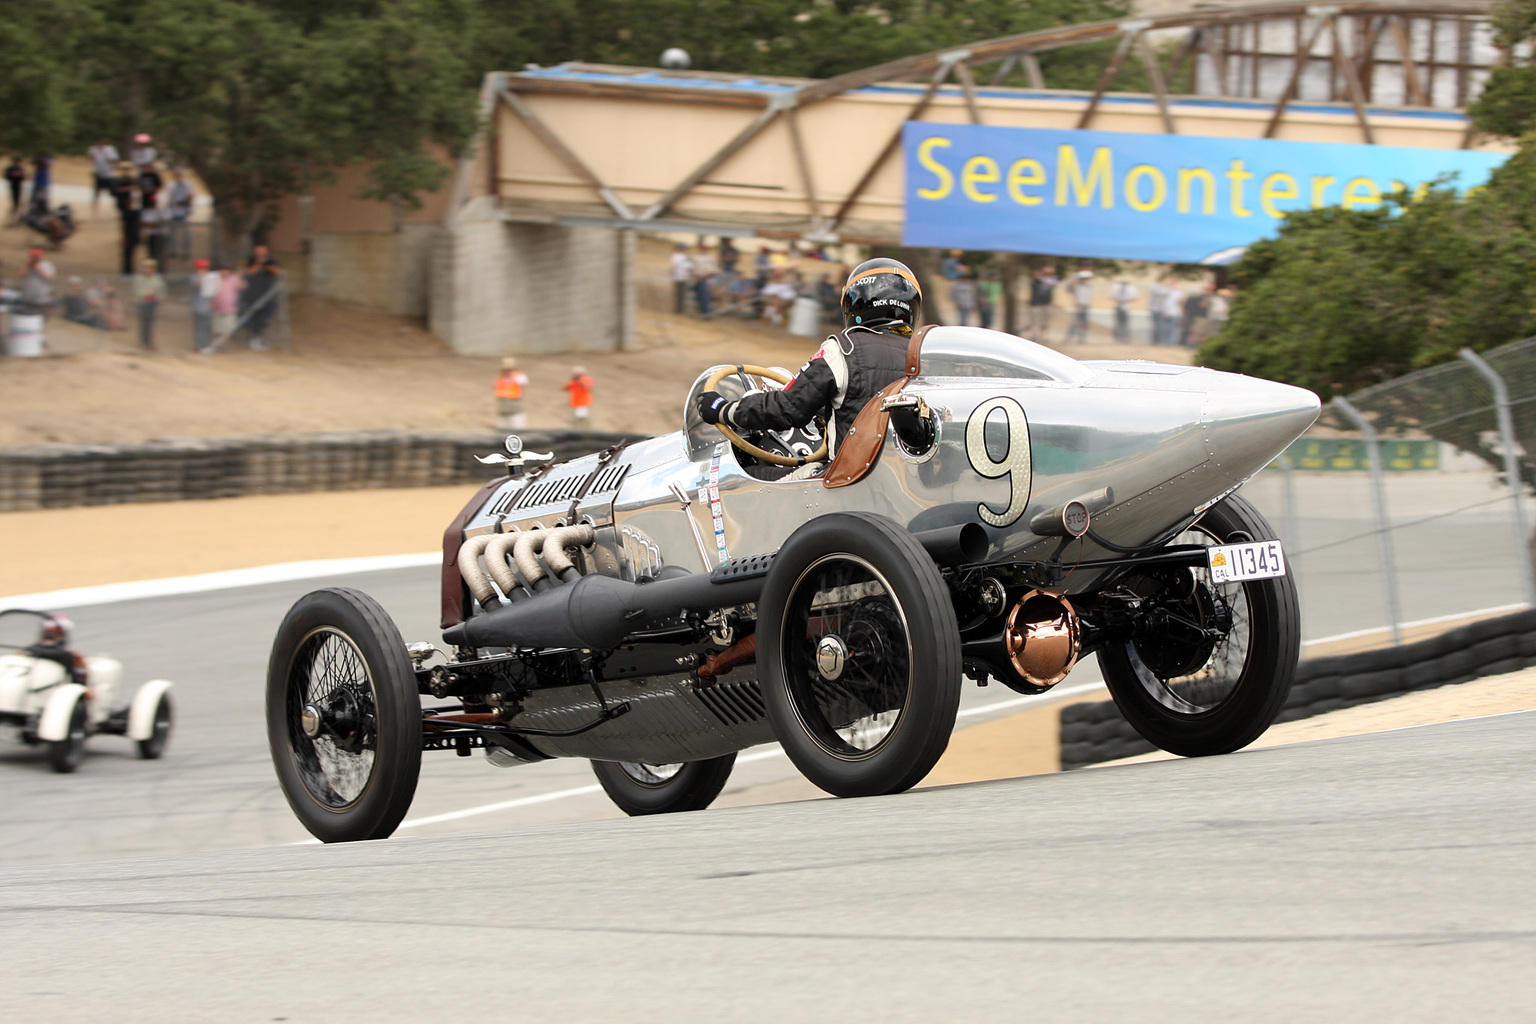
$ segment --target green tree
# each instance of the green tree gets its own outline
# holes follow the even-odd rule
[[[882,4],[850,0],[655,0],[547,0],[537,3],[488,2],[477,62],[487,69],[515,70],[530,62],[545,65],[574,61],[654,66],[663,50],[676,45],[690,52],[694,69],[825,78],[940,48],[1055,26],[1124,16],[1129,6],[1122,0],[1039,0],[1026,4],[1011,0],[888,0]],[[1105,58],[1096,49],[1076,48],[1042,55],[1049,82],[1060,87],[1077,87],[1096,78]],[[1126,82],[1131,82],[1136,70],[1128,66]]]
[[[7,0],[0,22],[0,110],[7,112],[0,119],[0,151],[30,154],[65,150],[75,145],[80,131],[76,111],[80,96],[75,55],[92,14],[88,0]]]
[[[1476,128],[1485,133],[1510,137],[1522,137],[1536,127],[1536,68],[1530,56],[1513,58],[1511,63],[1493,69],[1481,93],[1469,109]],[[1536,0],[1505,0],[1492,14],[1496,45],[1512,54],[1536,40]]]
[[[472,0],[84,0],[92,5],[79,40],[76,65],[82,82],[77,123],[111,125],[118,138],[146,129],[179,160],[189,165],[210,188],[226,239],[240,248],[270,220],[278,200],[359,161],[371,161],[369,195],[409,207],[419,203],[418,192],[440,187],[447,171],[426,150],[431,143],[456,153],[475,132],[475,69],[466,56],[479,6]]]
[[[1536,154],[1521,151],[1495,173],[1485,188],[1463,197],[1445,183],[1414,200],[1401,192],[1376,209],[1347,210],[1336,207],[1288,215],[1278,236],[1255,244],[1232,270],[1239,292],[1225,330],[1201,349],[1201,361],[1210,366],[1299,384],[1330,398],[1453,357],[1460,348],[1487,349],[1536,332],[1536,283],[1532,277],[1536,248],[1532,200],[1536,198]]]

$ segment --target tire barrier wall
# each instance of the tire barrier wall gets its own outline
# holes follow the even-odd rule
[[[1475,622],[1415,643],[1358,653],[1305,660],[1298,666],[1294,686],[1276,722],[1291,721],[1422,690],[1508,672],[1536,665],[1536,609]],[[1060,718],[1061,768],[1066,770],[1149,752],[1156,748],[1137,734],[1111,701],[1070,704],[1062,709]]]
[[[257,436],[207,440],[183,439],[126,444],[50,445],[0,450],[0,512],[133,502],[171,501],[330,490],[417,487],[481,482],[499,475],[500,467],[479,464],[474,456],[503,451],[504,434],[481,433],[377,431]],[[530,431],[521,435],[529,451],[553,451],[557,459],[574,458],[641,435],[573,431]]]

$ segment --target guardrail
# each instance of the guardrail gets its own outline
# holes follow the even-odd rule
[[[419,487],[484,481],[498,474],[496,468],[476,463],[475,456],[501,451],[504,435],[493,432],[361,432],[250,436],[219,439],[183,439],[117,444],[57,444],[0,450],[0,512],[120,503],[188,500],[328,490]],[[641,435],[563,430],[523,432],[529,450],[553,451],[557,459],[573,458]]]
[[[1301,662],[1290,695],[1276,722],[1287,722],[1426,689],[1509,672],[1536,665],[1536,610],[1529,609],[1512,614],[1478,621],[1417,642],[1345,655],[1322,657]],[[1140,736],[1122,716],[1112,701],[1069,704],[1060,711],[1061,767],[1066,770],[1154,751],[1155,747]]]

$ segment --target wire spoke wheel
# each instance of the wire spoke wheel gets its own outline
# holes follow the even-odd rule
[[[785,615],[787,625],[806,623],[803,637],[793,627],[785,632],[782,655],[793,706],[807,734],[833,756],[856,760],[875,754],[896,730],[910,691],[912,653],[907,624],[891,593],[890,584],[864,559],[843,555],[827,555],[810,565],[792,587]]]
[[[663,785],[675,778],[683,766],[682,762],[662,765],[653,765],[635,762],[618,762],[619,766],[629,778],[642,785],[655,786]]]
[[[955,720],[961,676],[958,628],[948,590],[930,556],[907,531],[885,517],[866,513],[837,513],[815,518],[796,531],[776,555],[759,604],[764,696],[775,733],[798,768],[817,786],[840,797],[897,793],[919,782],[943,753]]]
[[[631,816],[699,810],[706,808],[720,793],[728,780],[736,758],[735,752],[721,757],[692,762],[664,764],[592,761],[594,772],[605,791],[620,809]]]
[[[301,644],[290,671],[288,693],[289,737],[304,785],[317,802],[336,809],[352,806],[363,792],[372,773],[377,744],[375,691],[361,654],[347,636],[328,626],[313,631]]]
[[[422,714],[416,683],[402,640],[387,614],[374,600],[355,590],[336,588],[312,592],[293,606],[278,631],[268,669],[267,696],[268,737],[279,779],[291,807],[308,830],[326,843],[382,838],[392,833],[410,807],[418,777],[422,745]]]
[[[1153,700],[1175,713],[1194,716],[1215,710],[1234,695],[1252,650],[1253,608],[1242,582],[1213,583],[1209,568],[1203,564],[1187,571],[1188,593],[1176,599],[1168,610],[1177,616],[1176,627],[1165,636],[1133,643],[1136,656],[1132,661],[1136,676]],[[1198,525],[1174,538],[1172,545],[1215,546],[1223,542],[1204,526]],[[1226,634],[1214,643],[1199,636],[1196,627],[1224,628]]]
[[[1171,576],[1149,577],[1145,593],[1152,605],[1165,613],[1168,626],[1157,635],[1105,647],[1098,654],[1103,675],[1122,714],[1147,740],[1168,751],[1189,756],[1225,753],[1246,746],[1264,732],[1278,714],[1288,695],[1299,655],[1299,609],[1293,580],[1288,576],[1215,585],[1204,563]],[[1209,546],[1274,537],[1272,528],[1250,504],[1234,495],[1208,511],[1201,520],[1170,543]]]

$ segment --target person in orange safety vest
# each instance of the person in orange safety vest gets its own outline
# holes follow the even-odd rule
[[[495,382],[495,394],[497,402],[497,428],[508,430],[517,430],[527,428],[527,418],[522,409],[523,392],[528,382],[528,375],[518,370],[515,358],[507,357],[502,360],[500,373]]]
[[[574,419],[580,424],[589,418],[593,397],[594,381],[583,366],[575,366],[572,370],[572,378],[563,388],[570,393],[570,405]]]

